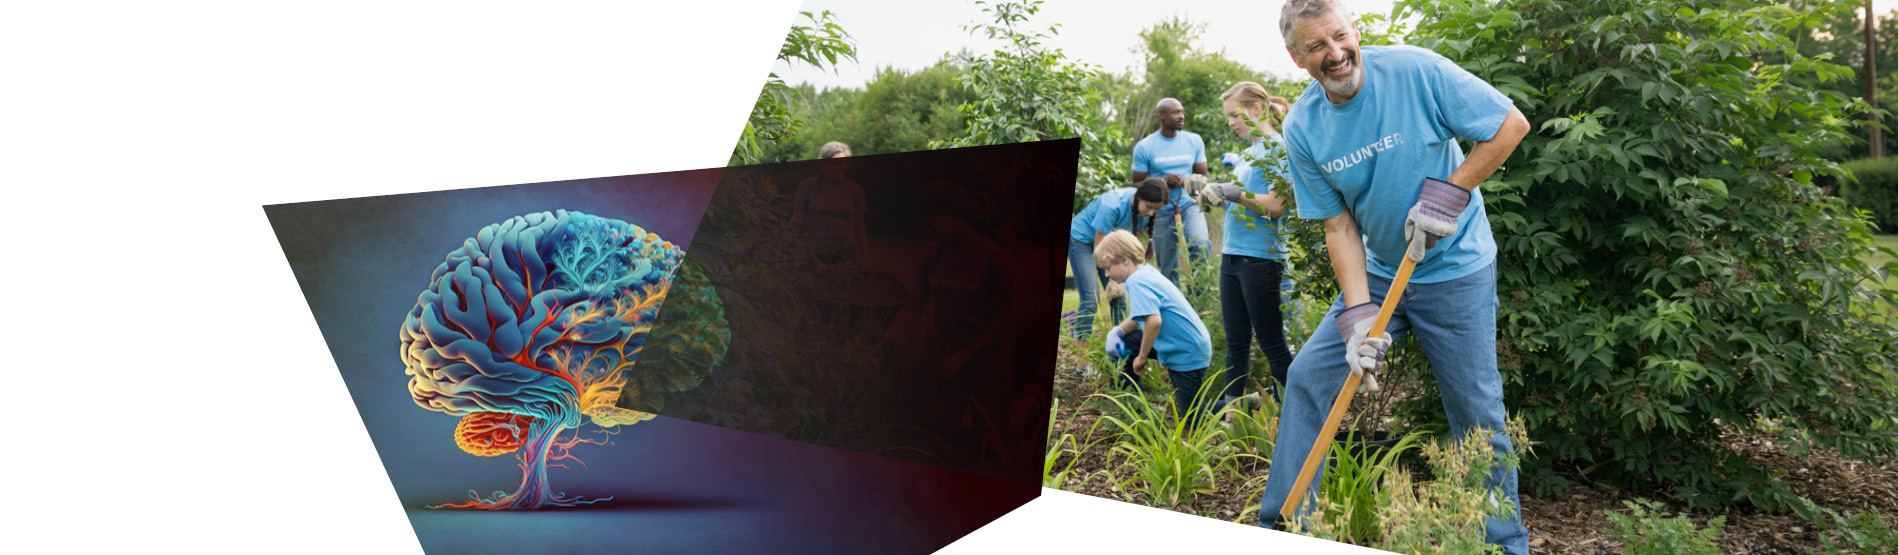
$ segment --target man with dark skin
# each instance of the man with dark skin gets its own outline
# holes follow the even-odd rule
[[[1184,130],[1185,114],[1182,104],[1174,98],[1165,98],[1156,103],[1155,112],[1161,128],[1140,140],[1134,147],[1130,181],[1136,183],[1156,175],[1165,180],[1169,188],[1168,201],[1159,212],[1152,238],[1157,269],[1178,287],[1177,269],[1179,258],[1176,228],[1184,228],[1190,253],[1195,260],[1205,256],[1211,246],[1204,215],[1198,210],[1196,198],[1199,190],[1205,186],[1208,171],[1203,140],[1197,134]],[[1180,225],[1175,225],[1176,214]]]

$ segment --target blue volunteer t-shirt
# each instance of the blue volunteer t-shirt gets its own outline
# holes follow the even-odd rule
[[[1466,157],[1455,138],[1480,141],[1492,139],[1513,104],[1493,87],[1442,56],[1423,48],[1400,46],[1365,46],[1359,51],[1365,75],[1360,91],[1347,103],[1331,104],[1318,82],[1311,83],[1291,110],[1285,130],[1299,218],[1326,219],[1349,209],[1365,239],[1368,271],[1392,279],[1407,250],[1402,231],[1410,209],[1419,199],[1423,177],[1447,179]],[[1415,268],[1411,282],[1434,283],[1460,278],[1488,266],[1495,259],[1496,249],[1479,190],[1473,190],[1469,204],[1459,218],[1457,234],[1442,239]]]
[[[1228,202],[1225,218],[1222,254],[1247,256],[1257,258],[1286,259],[1286,250],[1280,236],[1286,217],[1270,218],[1240,203]],[[1255,142],[1244,152],[1260,162],[1258,166],[1243,157],[1235,167],[1235,174],[1246,191],[1261,196],[1271,192],[1271,186],[1264,173],[1268,171],[1287,176],[1290,169],[1283,164],[1268,168],[1268,153],[1282,148],[1280,134],[1272,133]],[[1247,222],[1240,219],[1242,214],[1253,221]],[[1246,229],[1246,225],[1252,225],[1255,229]]]
[[[1148,177],[1163,177],[1167,175],[1176,175],[1184,178],[1193,174],[1193,165],[1207,162],[1203,141],[1199,135],[1188,131],[1180,130],[1170,139],[1164,136],[1161,131],[1156,131],[1139,141],[1132,150],[1133,171],[1147,173]],[[1194,200],[1184,193],[1185,187],[1169,189],[1171,202],[1162,206],[1160,214],[1170,220],[1174,203],[1183,206],[1194,205]]]
[[[1106,234],[1119,229],[1135,231],[1135,214],[1133,206],[1136,188],[1126,187],[1107,191],[1094,199],[1078,214],[1072,218],[1070,234],[1071,239],[1082,244],[1093,244],[1095,233]]]
[[[1159,361],[1171,371],[1189,371],[1205,369],[1210,366],[1211,348],[1209,332],[1179,289],[1152,266],[1143,264],[1129,276],[1125,283],[1131,317],[1138,323],[1143,323],[1146,316],[1160,314],[1162,321],[1154,345]],[[1138,344],[1127,347],[1137,350]]]

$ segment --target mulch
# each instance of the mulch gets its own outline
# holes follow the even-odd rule
[[[1269,467],[1269,461],[1247,459],[1237,462],[1241,477],[1221,476],[1213,491],[1199,494],[1190,504],[1158,506],[1143,497],[1136,482],[1119,488],[1112,477],[1125,476],[1123,455],[1112,452],[1112,431],[1093,425],[1103,415],[1100,405],[1084,402],[1095,386],[1066,373],[1078,363],[1064,343],[1055,385],[1061,402],[1056,417],[1054,438],[1070,432],[1082,437],[1092,428],[1093,436],[1079,438],[1083,445],[1095,440],[1093,446],[1079,455],[1079,462],[1059,489],[1250,525],[1257,523],[1257,499]],[[1730,434],[1724,438],[1730,448],[1745,454],[1765,469],[1776,471],[1795,493],[1841,513],[1876,507],[1890,520],[1898,518],[1898,460],[1872,465],[1816,449],[1801,457],[1789,453],[1786,446],[1766,439]],[[1661,500],[1666,494],[1642,494],[1579,481],[1558,497],[1535,497],[1525,488],[1520,493],[1525,523],[1530,530],[1532,554],[1599,555],[1622,553],[1622,544],[1602,531],[1610,527],[1603,511],[1627,512],[1623,502],[1641,498]],[[1716,516],[1724,516],[1727,523],[1718,543],[1723,553],[1769,555],[1810,553],[1820,547],[1818,532],[1811,523],[1793,514],[1770,514],[1748,509],[1694,512],[1677,503],[1667,506],[1670,513],[1686,515],[1700,527]],[[1063,454],[1057,461],[1056,471],[1067,465],[1072,456]]]

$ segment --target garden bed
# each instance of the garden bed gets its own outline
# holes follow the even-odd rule
[[[1089,399],[1097,390],[1096,380],[1079,379],[1069,372],[1081,363],[1070,342],[1064,341],[1055,383],[1058,405],[1051,437],[1073,434],[1083,448],[1079,454],[1057,453],[1056,471],[1075,461],[1059,489],[1250,525],[1257,524],[1257,501],[1270,465],[1266,460],[1243,458],[1232,460],[1232,471],[1217,477],[1209,492],[1199,493],[1192,502],[1160,507],[1141,494],[1139,481],[1117,488],[1113,482],[1125,479],[1125,456],[1112,451],[1115,436],[1108,426],[1096,425],[1114,406]],[[1890,523],[1898,512],[1898,461],[1873,466],[1818,450],[1803,458],[1788,455],[1786,447],[1766,439],[1728,434],[1728,447],[1747,455],[1782,477],[1794,492],[1828,508],[1843,512],[1878,508]],[[1664,498],[1666,494],[1633,492],[1591,484],[1572,476],[1574,484],[1562,497],[1535,497],[1526,486],[1520,493],[1525,524],[1531,530],[1531,553],[1589,555],[1622,553],[1622,543],[1603,531],[1611,526],[1603,511],[1627,512],[1624,501]],[[1811,522],[1792,514],[1768,514],[1750,510],[1694,511],[1671,505],[1668,511],[1688,516],[1699,527],[1714,517],[1725,516],[1726,527],[1716,543],[1724,554],[1801,554],[1819,551],[1820,535]],[[1167,392],[1161,391],[1147,397],[1153,401]]]

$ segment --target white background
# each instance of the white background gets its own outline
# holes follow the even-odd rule
[[[260,207],[269,204],[723,166],[797,5],[797,1],[663,3],[571,2],[508,5],[486,2],[407,3],[332,1],[293,6],[260,2],[116,2],[12,3],[0,15],[0,183],[9,220],[0,272],[6,352],[18,355],[6,367],[9,552],[418,553],[418,545]],[[1211,547],[1308,549],[1309,541],[1259,529],[1060,492],[1052,493],[951,547],[957,554],[1002,551],[1176,552]]]

